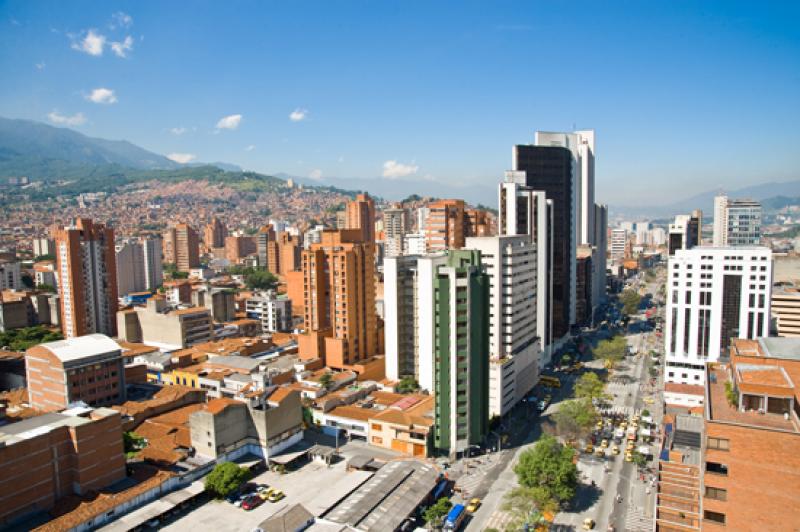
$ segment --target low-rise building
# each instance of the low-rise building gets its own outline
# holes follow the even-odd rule
[[[792,285],[785,285],[773,287],[771,311],[774,318],[778,336],[800,338],[800,289]]]
[[[50,413],[26,419],[0,427],[0,528],[30,514],[51,510],[58,499],[75,494],[79,495],[105,487],[125,478],[126,470],[122,439],[122,427],[119,412],[106,408],[95,409],[81,407],[58,413]]]
[[[74,402],[81,401],[92,406],[117,404],[125,401],[126,395],[124,365],[119,345],[106,336],[99,333],[58,341],[45,343],[29,348],[26,354],[26,374],[30,406],[46,411],[56,411],[66,409]]]
[[[147,300],[146,306],[123,310],[117,313],[118,336],[125,341],[155,346],[165,350],[179,349],[213,340],[214,334],[211,312],[206,308],[200,307],[177,308],[169,306],[163,297],[154,297]]]
[[[292,301],[284,296],[278,296],[272,291],[268,292],[261,292],[254,295],[246,301],[246,313],[249,318],[260,320],[262,332],[283,332],[292,330]]]

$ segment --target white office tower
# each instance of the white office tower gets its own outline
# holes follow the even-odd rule
[[[572,166],[573,174],[573,211],[575,215],[575,233],[576,245],[594,245],[594,220],[595,214],[594,205],[594,169],[595,135],[594,130],[583,130],[570,133],[536,131],[534,144],[538,146],[558,146],[566,148],[572,152],[573,162]]]
[[[438,266],[447,264],[447,254],[438,254],[425,256],[411,256],[385,257],[384,262],[385,364],[386,377],[391,380],[399,380],[407,376],[413,376],[423,390],[434,391],[434,293],[433,284]]]
[[[628,237],[628,233],[626,229],[620,228],[612,229],[611,236],[611,259],[617,261],[624,259]]]
[[[154,291],[163,284],[163,271],[162,242],[160,238],[156,237],[150,237],[141,240],[144,257],[144,273],[145,289],[149,291]]]
[[[383,229],[384,233],[385,251],[386,256],[396,256],[403,255],[405,251],[404,246],[405,242],[404,238],[409,229],[408,210],[401,208],[392,208],[383,210]]]
[[[115,245],[118,296],[122,297],[132,293],[142,292],[146,290],[145,286],[144,267],[144,257],[143,246],[137,242],[126,242],[126,243]]]
[[[528,235],[536,251],[536,280],[535,284],[536,302],[536,336],[540,339],[541,353],[539,360],[539,368],[543,367],[550,362],[553,341],[552,306],[552,288],[553,284],[552,269],[553,254],[552,250],[553,222],[552,200],[547,200],[545,192],[533,190],[525,185],[525,172],[507,171],[505,175],[505,181],[499,184],[499,204],[498,231],[500,235],[519,236]]]
[[[756,201],[744,199],[740,200],[731,200],[725,195],[717,195],[714,200],[714,225],[713,242],[714,246],[750,246],[759,244],[761,235],[761,204]]]
[[[491,416],[504,416],[531,390],[538,380],[539,355],[541,350],[537,333],[536,310],[536,248],[528,235],[507,236],[468,237],[464,248],[481,251],[481,262],[489,279],[489,411]]]
[[[677,250],[669,260],[667,284],[668,288],[665,339],[666,362],[665,389],[665,401],[669,404],[696,405],[702,402],[706,362],[714,362],[726,353],[732,338],[754,339],[769,334],[772,281],[772,254],[770,249],[761,247],[695,247],[687,250]]]

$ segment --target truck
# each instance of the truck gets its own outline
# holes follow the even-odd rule
[[[447,515],[444,522],[443,529],[445,531],[457,531],[460,527],[466,517],[466,511],[464,505],[460,504],[456,504]]]

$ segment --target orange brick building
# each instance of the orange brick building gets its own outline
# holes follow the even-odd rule
[[[83,494],[90,490],[98,490],[125,478],[126,464],[123,450],[121,417],[116,411],[104,408],[94,409],[81,408],[61,413],[49,413],[0,427],[0,528],[28,514],[52,509],[59,498],[75,494]]]
[[[124,402],[126,397],[124,364],[119,345],[108,337],[100,334],[93,334],[61,341],[45,343],[29,348],[26,354],[26,372],[29,403],[32,407],[45,411],[57,411],[69,408],[70,404],[77,401],[82,401],[91,406],[118,404]]]
[[[92,333],[116,335],[116,314],[118,306],[117,291],[116,264],[113,229],[95,223],[90,219],[77,219],[74,225],[54,230],[53,237],[56,242],[58,286],[61,311],[61,323],[64,336],[69,338]]]
[[[358,229],[326,230],[321,233],[321,243],[312,245],[302,253],[304,304],[304,327],[306,332],[298,337],[300,357],[304,359],[322,358],[329,367],[342,368],[367,360],[377,354],[378,337],[375,297],[374,243],[363,241],[362,231]]]
[[[798,417],[800,393],[800,340],[793,338],[760,338],[756,340],[733,340],[729,364],[708,365],[705,410],[696,450],[699,459],[696,469],[688,468],[683,478],[669,481],[661,474],[657,526],[658,531],[785,530],[793,529],[800,506],[800,421]],[[683,466],[684,457],[692,453],[674,455],[674,448],[668,460],[660,465],[661,470]],[[683,436],[676,432],[666,443],[671,443]],[[666,490],[673,500],[663,497]],[[684,483],[683,493],[677,486]]]
[[[465,243],[465,229],[467,225],[465,215],[465,205],[463,200],[448,199],[434,202],[428,205],[429,211],[425,224],[426,245],[429,252],[441,251],[449,249],[461,249]]]
[[[356,199],[347,203],[345,213],[345,229],[357,229],[361,231],[363,241],[373,243],[375,242],[375,207],[374,200],[366,193],[356,195]]]
[[[179,271],[189,271],[200,266],[199,253],[199,238],[197,233],[193,228],[186,224],[180,223],[168,229],[163,235],[163,254],[165,262],[175,264]]]
[[[256,252],[256,241],[254,237],[250,236],[227,236],[225,239],[225,258],[235,265],[240,262],[246,257]]]

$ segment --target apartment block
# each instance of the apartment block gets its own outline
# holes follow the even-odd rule
[[[461,249],[464,245],[466,221],[464,200],[447,199],[433,202],[428,205],[427,217],[425,221],[426,248],[428,252],[444,251],[450,249]]]
[[[123,362],[119,345],[103,334],[92,334],[59,341],[40,344],[27,350],[26,355],[26,373],[30,406],[43,411],[57,411],[69,408],[70,404],[80,401],[92,406],[99,406],[117,404],[125,401],[126,393]]]
[[[64,336],[68,338],[94,333],[100,333],[112,336],[116,334],[115,316],[117,309],[118,301],[113,229],[95,223],[89,219],[77,219],[75,224],[54,231],[57,253],[58,287],[61,306],[61,320]]]
[[[200,267],[199,252],[199,238],[197,233],[193,228],[186,224],[180,223],[168,229],[163,236],[163,254],[165,262],[175,264],[179,271],[188,272],[192,269]]]
[[[467,250],[449,251],[447,264],[438,267],[434,281],[435,312],[434,317],[435,336],[434,369],[435,422],[434,445],[438,453],[447,454],[453,457],[468,450],[471,445],[479,444],[488,432],[489,411],[488,360],[487,354],[489,343],[488,319],[489,277],[481,270],[481,255],[479,251]]]
[[[253,236],[236,235],[225,237],[225,257],[233,264],[238,264],[248,256],[257,252],[257,248],[256,240]]]
[[[24,288],[21,281],[21,274],[20,263],[16,258],[12,252],[6,256],[0,256],[0,290],[20,290]]]
[[[126,478],[126,466],[122,438],[122,424],[119,412],[106,408],[77,408],[57,413],[50,413],[26,419],[0,427],[0,527],[9,526],[28,515],[53,509],[57,500],[72,495],[83,495],[106,487]]]
[[[491,416],[502,416],[509,412],[533,387],[538,380],[540,343],[537,334],[537,310],[536,297],[537,265],[536,248],[527,235],[507,236],[467,237],[465,249],[480,251],[481,264],[488,278],[489,293],[488,300],[490,374],[489,379],[489,408]]]
[[[396,256],[403,255],[405,251],[405,237],[410,231],[409,211],[403,207],[385,209],[383,213],[384,236],[386,256]]]
[[[692,215],[677,215],[673,223],[669,225],[668,238],[668,255],[673,256],[677,250],[688,250],[701,245],[702,229],[702,212],[696,209]]]
[[[706,362],[716,362],[727,350],[733,338],[751,339],[769,334],[772,281],[772,253],[768,248],[752,247],[723,248],[711,247],[696,247],[688,250],[677,250],[668,262],[666,327],[665,333],[666,371],[665,380],[666,384],[665,401],[673,404],[694,405],[702,403],[702,390]],[[681,389],[670,384],[690,385],[695,388],[694,392],[685,388]]]
[[[131,293],[142,292],[146,290],[146,286],[144,272],[144,254],[143,247],[138,242],[129,242],[116,245],[115,250],[115,255],[117,271],[117,281],[118,295],[125,296]]]
[[[357,195],[355,199],[347,203],[345,210],[345,223],[344,228],[361,231],[363,242],[375,243],[375,209],[374,200],[366,193],[362,193]]]
[[[169,305],[163,296],[155,296],[147,300],[146,306],[120,311],[117,315],[119,338],[132,343],[142,343],[165,350],[172,350],[184,348],[200,343],[208,342],[214,338],[214,333],[212,317],[209,309],[202,307],[177,308]]]
[[[260,321],[262,331],[267,332],[292,331],[292,301],[287,298],[276,295],[274,291],[256,293],[246,301],[246,309],[247,317]]]
[[[206,247],[210,249],[219,248],[223,248],[225,245],[225,239],[227,236],[227,229],[220,219],[214,216],[204,229],[204,243]]]
[[[53,239],[43,238],[37,238],[32,241],[32,246],[34,257],[55,256],[56,254],[55,242]]]
[[[58,325],[57,302],[57,296],[51,294],[41,293],[34,291],[0,291],[0,332],[37,325]]]
[[[773,288],[771,307],[772,315],[775,319],[775,323],[777,328],[777,335],[783,337],[800,337],[800,291],[795,286],[789,285],[781,285]]]
[[[357,229],[342,230],[326,230],[322,232],[320,243],[312,244],[302,255],[304,286],[304,332],[298,339],[300,356],[305,359],[321,358],[328,367],[344,369],[354,364],[368,360],[378,354],[378,331],[375,305],[374,258],[374,243],[363,241],[363,232]]]

